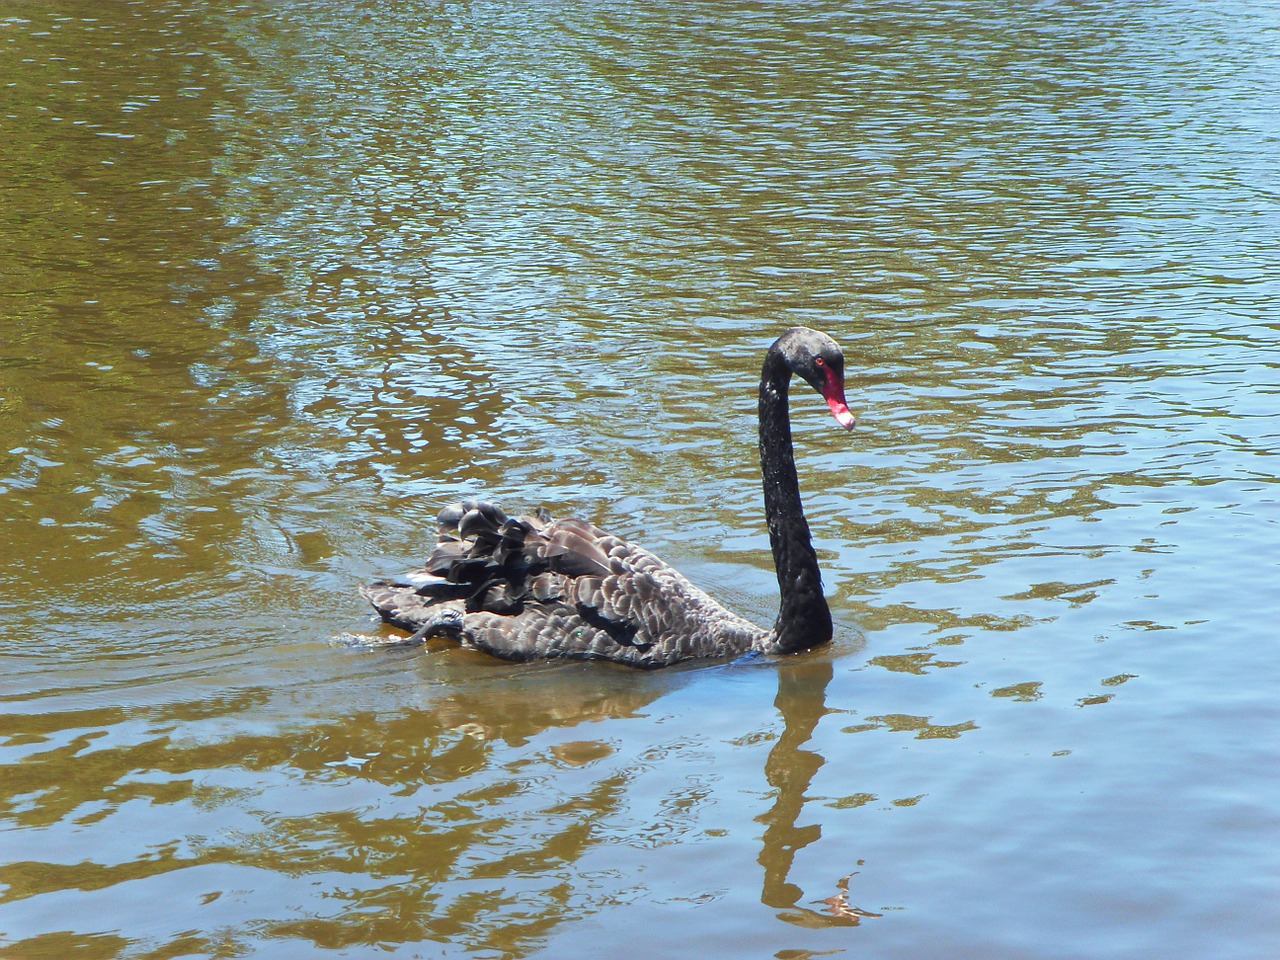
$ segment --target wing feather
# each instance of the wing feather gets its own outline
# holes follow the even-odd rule
[[[686,658],[750,649],[765,639],[767,632],[725,609],[654,554],[578,519],[554,520],[541,509],[531,517],[510,518],[498,506],[481,501],[466,501],[446,507],[440,514],[438,542],[426,565],[393,583],[374,583],[361,591],[387,621],[419,635],[458,638],[464,645],[510,660],[564,657],[613,660],[643,667],[661,666]]]

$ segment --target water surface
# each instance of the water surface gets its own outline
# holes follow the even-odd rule
[[[1280,930],[1276,619],[1280,358],[1280,7],[1270,3],[747,3],[611,5],[30,1],[0,14],[0,940],[13,958],[235,956],[557,957],[645,956],[1124,957],[1273,957]],[[838,431],[816,397],[796,402],[797,459],[838,632],[832,648],[779,662],[689,667],[649,675],[601,664],[510,666],[451,649],[369,651],[332,642],[371,625],[354,587],[421,559],[438,509],[464,493],[577,514],[655,549],[755,621],[768,624],[777,603],[754,459],[754,385],[767,343],[797,322],[826,329],[845,345],[858,430]]]

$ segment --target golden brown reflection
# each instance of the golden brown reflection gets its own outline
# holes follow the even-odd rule
[[[204,738],[202,727],[262,710],[270,694],[264,689],[222,695],[210,702],[0,717],[6,755],[0,816],[20,825],[84,836],[83,858],[65,862],[27,855],[0,866],[0,904],[127,888],[182,870],[191,889],[201,888],[200,872],[216,866],[313,879],[325,893],[295,918],[284,905],[264,906],[257,927],[264,936],[305,940],[325,948],[439,940],[516,955],[563,923],[643,893],[618,880],[632,850],[706,841],[705,806],[716,779],[693,771],[650,796],[652,770],[685,766],[707,748],[698,737],[677,733],[638,750],[613,736],[591,737],[591,724],[610,720],[609,730],[658,708],[661,697],[700,678],[694,669],[661,681],[621,671],[499,666],[468,684],[442,688],[430,708],[389,715],[365,711],[292,731]],[[824,759],[806,745],[823,716],[834,662],[819,653],[776,666],[781,733],[769,752],[762,777],[775,792],[758,860],[764,871],[761,901],[798,926],[850,925],[875,915],[850,902],[848,864],[833,864],[828,889],[804,891],[789,879],[795,853],[821,839],[821,825],[803,822],[809,788]],[[141,817],[173,824],[150,843],[104,834]],[[22,945],[35,957],[56,942],[45,937]],[[216,940],[196,936],[193,949],[212,949]],[[559,739],[554,732],[578,729],[587,735]],[[635,805],[651,806],[653,816],[636,817]],[[206,886],[206,896],[223,896],[226,889]],[[615,854],[618,867],[596,874]]]
[[[298,919],[271,919],[290,912],[284,904],[259,904],[261,935],[303,939],[324,947],[395,942],[450,941],[510,953],[593,906],[590,888],[575,890],[567,875],[587,849],[603,844],[671,843],[697,827],[695,795],[674,791],[664,799],[662,822],[626,824],[634,778],[685,743],[656,744],[637,759],[608,766],[614,748],[607,742],[575,739],[530,752],[527,746],[550,731],[633,716],[661,694],[622,683],[582,684],[569,673],[535,670],[533,680],[506,672],[446,694],[430,708],[391,717],[365,712],[283,734],[277,730],[203,742],[187,733],[206,719],[252,714],[268,694],[264,690],[223,697],[216,703],[130,711],[113,709],[3,718],[6,755],[26,754],[4,768],[2,815],[11,822],[92,836],[96,823],[130,822],[138,813],[172,822],[172,839],[151,847],[119,837],[84,847],[77,863],[20,858],[0,866],[1,902],[108,889],[183,870],[198,889],[198,870],[220,864],[290,876],[314,876],[328,891]],[[40,956],[64,942],[47,936],[23,943],[24,956]],[[244,827],[205,833],[199,827],[215,811]],[[188,949],[214,950],[218,939],[196,936]],[[92,950],[93,936],[75,940],[77,949]],[[263,810],[257,796],[275,797]]]
[[[813,779],[825,761],[821,755],[805,748],[820,720],[829,713],[825,694],[833,675],[833,663],[821,655],[802,658],[779,667],[779,689],[775,703],[784,721],[784,729],[766,760],[765,776],[777,794],[772,809],[757,819],[767,824],[759,861],[765,872],[761,902],[779,911],[782,920],[804,927],[855,926],[864,919],[882,916],[849,903],[849,874],[832,881],[836,892],[824,899],[800,904],[806,892],[789,879],[796,853],[821,839],[823,829],[819,823],[799,824]]]
[[[902,732],[915,733],[916,739],[957,739],[961,734],[978,728],[972,720],[948,725],[936,724],[928,717],[901,714],[869,716],[866,723],[854,725],[844,728],[844,732],[853,733],[877,729],[886,729],[892,732]]]
[[[242,233],[222,220],[213,170],[221,145],[208,117],[225,95],[211,52],[219,40],[188,19],[179,4],[131,6],[96,4],[92,16],[59,16],[42,3],[23,8],[3,29],[6,57],[25,64],[14,76],[17,99],[7,128],[0,257],[6,264],[0,294],[0,486],[6,506],[6,560],[0,572],[14,605],[96,617],[106,608],[173,599],[175,582],[219,567],[219,546],[243,536],[242,514],[226,507],[253,492],[258,453],[288,415],[284,388],[249,335],[250,323],[278,287],[243,247]],[[52,583],[62,584],[53,603],[42,591]]]

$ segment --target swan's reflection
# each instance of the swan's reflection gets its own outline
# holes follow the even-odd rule
[[[554,730],[645,716],[655,702],[698,680],[699,670],[653,675],[600,666],[495,666],[486,676],[472,675],[469,683],[447,684],[448,694],[426,711],[376,726],[383,750],[361,770],[361,776],[392,785],[419,782],[444,783],[479,772],[503,798],[504,816],[524,821],[551,814],[537,829],[543,839],[533,860],[573,861],[584,849],[568,841],[585,830],[626,843],[650,842],[625,823],[637,772],[626,763],[598,780],[609,766],[596,767],[614,751],[610,743],[584,740],[556,745],[535,761],[520,749],[514,755],[500,747],[521,747]],[[825,759],[808,747],[820,720],[829,712],[825,696],[835,670],[831,658],[822,652],[778,662],[775,703],[784,724],[765,761],[762,775],[777,795],[771,808],[758,818],[766,827],[757,861],[763,869],[762,903],[787,922],[806,927],[851,926],[878,915],[850,903],[848,868],[833,872],[824,890],[807,894],[791,877],[796,854],[822,838],[822,824],[801,822],[809,790]],[[553,803],[555,776],[540,768],[548,761],[559,767],[595,767],[582,794]],[[462,864],[498,837],[472,836],[463,857],[432,852],[436,865],[453,864],[438,879],[456,879],[470,872]],[[664,839],[695,838],[703,828],[697,812],[690,811],[688,821],[663,823]],[[646,750],[647,759],[678,763],[687,741]],[[524,792],[509,793],[497,786],[504,773],[516,783],[532,786],[544,795],[540,803]],[[501,857],[481,872],[486,876],[501,876],[509,858]],[[410,843],[421,852],[433,845],[421,834]],[[345,725],[341,737],[362,739],[362,731]],[[467,672],[467,654],[453,653],[461,673]],[[506,843],[519,848],[522,840],[515,834]],[[576,814],[559,822],[570,809]]]
[[[798,825],[811,781],[826,761],[816,752],[804,749],[822,717],[827,714],[826,691],[833,675],[833,662],[821,653],[779,665],[779,686],[775,703],[784,720],[784,729],[765,762],[765,780],[778,792],[773,808],[758,819],[768,824],[758,862],[765,869],[761,902],[782,912],[780,918],[805,927],[858,925],[862,918],[880,916],[849,904],[849,874],[837,881],[834,895],[816,902],[824,905],[818,910],[797,906],[805,892],[789,879],[796,853],[821,838],[821,824]]]
[[[280,721],[307,712],[287,691],[250,688],[212,704],[169,704],[136,709],[130,718],[143,742],[104,745],[95,755],[105,778],[90,782],[74,754],[51,748],[23,764],[20,786],[42,791],[42,816],[72,817],[89,802],[107,811],[95,840],[111,856],[77,865],[75,883],[110,889],[170,874],[212,896],[226,889],[289,887],[256,928],[265,936],[340,947],[437,940],[518,954],[559,928],[605,909],[662,896],[639,878],[656,848],[708,842],[708,816],[726,785],[706,768],[707,750],[737,747],[684,729],[680,707],[690,685],[714,687],[716,678],[697,668],[654,675],[598,665],[511,667],[439,650],[379,664],[354,658],[340,688],[362,706],[333,713],[336,696],[319,698],[325,711],[294,727]],[[842,869],[808,897],[790,877],[796,852],[820,839],[820,825],[801,823],[806,792],[824,761],[808,744],[821,717],[834,668],[826,654],[814,654],[762,668],[728,666],[733,691],[769,696],[744,669],[776,688],[784,730],[763,764],[741,774],[753,785],[764,779],[777,791],[758,856],[764,875],[761,901],[788,922],[808,926],[850,925],[869,915],[850,906]],[[132,801],[162,806],[169,822],[185,825],[187,841],[158,851],[119,829],[112,814],[126,815]],[[59,897],[63,874],[35,861],[0,871],[0,878],[29,898]],[[704,895],[717,899],[729,892],[714,879]],[[415,684],[405,683],[405,668],[417,665]],[[68,715],[68,726],[83,726],[84,717]],[[230,810],[239,825],[224,829]]]

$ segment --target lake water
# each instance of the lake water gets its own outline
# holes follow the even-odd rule
[[[0,8],[0,950],[6,958],[338,957],[519,958],[1273,958],[1280,952],[1280,84],[1280,5],[1273,2],[544,3],[29,0]],[[453,649],[355,649],[334,638],[376,629],[355,587],[421,560],[439,507],[470,492],[583,517],[660,552],[718,597],[764,625],[777,607],[755,459],[754,391],[763,349],[795,323],[826,329],[845,346],[856,431],[839,431],[817,398],[798,393],[794,413],[802,486],[838,631],[832,647],[787,660],[638,672],[602,664],[512,666]]]

